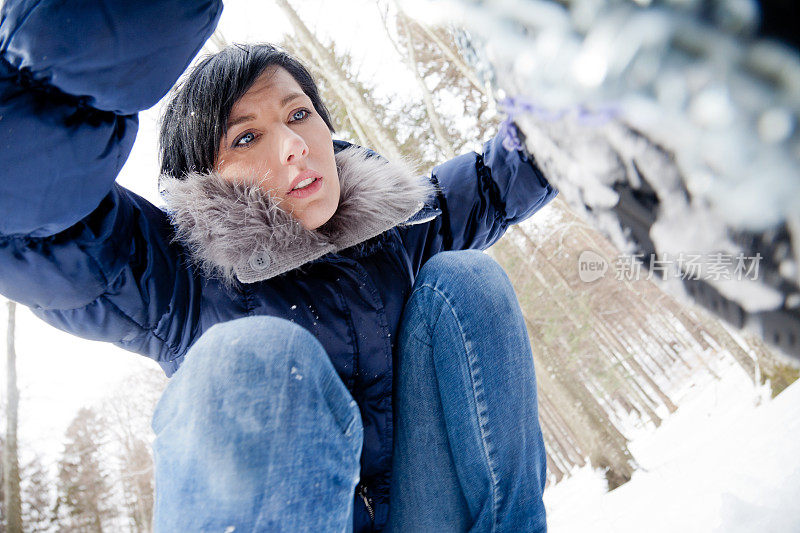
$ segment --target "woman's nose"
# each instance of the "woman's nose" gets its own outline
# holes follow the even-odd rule
[[[285,134],[282,144],[283,145],[282,162],[285,165],[297,163],[298,159],[305,158],[308,154],[308,147],[303,138],[289,129]]]

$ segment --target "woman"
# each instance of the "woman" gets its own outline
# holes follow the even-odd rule
[[[311,77],[294,59],[268,45],[232,47],[200,63],[176,89],[167,108],[161,132],[163,187],[170,216],[113,182],[135,136],[136,112],[152,105],[169,88],[215,26],[221,5],[173,0],[145,6],[106,1],[103,11],[48,2],[5,2],[0,27],[0,137],[5,146],[0,177],[0,290],[55,326],[78,335],[107,341],[155,359],[172,379],[154,414],[157,531],[461,531],[544,531],[544,451],[537,416],[532,357],[518,304],[502,268],[481,253],[464,249],[489,247],[510,225],[530,216],[556,194],[524,153],[506,151],[497,137],[484,145],[484,154],[466,154],[435,168],[430,179],[418,179],[402,165],[330,137],[333,127]],[[46,20],[84,20],[85,32],[54,31]]]

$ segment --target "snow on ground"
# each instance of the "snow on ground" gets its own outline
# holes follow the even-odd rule
[[[723,371],[722,380],[696,387],[682,400],[680,408],[656,430],[634,438],[630,449],[642,467],[628,483],[609,493],[603,475],[588,468],[580,469],[570,478],[548,489],[545,494],[550,533],[592,532],[637,533],[679,532],[760,533],[800,531],[800,382],[796,382],[771,401],[765,388],[755,388],[739,368],[731,366]]]

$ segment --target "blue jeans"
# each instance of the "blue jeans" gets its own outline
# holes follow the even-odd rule
[[[359,476],[362,430],[359,409],[334,369],[321,345],[308,331],[291,322],[276,317],[250,317],[214,326],[199,339],[169,384],[154,414],[156,478],[155,530],[159,533],[186,531],[352,531],[354,492]],[[399,334],[394,396],[395,425],[389,530],[402,532],[447,531],[546,531],[543,498],[546,462],[537,409],[533,361],[525,325],[514,292],[502,268],[480,251],[438,253],[423,266],[405,307]]]

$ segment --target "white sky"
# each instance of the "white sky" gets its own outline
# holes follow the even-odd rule
[[[97,404],[110,392],[126,386],[125,377],[146,367],[158,367],[155,362],[107,344],[82,340],[54,329],[36,318],[25,307],[17,306],[17,367],[21,398],[19,431],[23,453],[34,451],[44,455],[45,459],[55,460],[62,447],[63,434],[75,413],[81,406]],[[320,0],[294,0],[293,5],[305,22],[324,41],[334,37],[338,45],[350,50],[365,74],[383,85],[389,91],[414,91],[412,78],[403,69],[389,44],[385,42],[384,33],[374,1],[355,0],[333,3]],[[270,2],[226,1],[219,27],[229,42],[276,42],[291,31],[280,10]],[[140,129],[134,149],[119,178],[120,183],[159,205],[157,186],[157,125],[161,104],[140,114]],[[0,333],[5,347],[6,308],[3,304],[0,313]],[[2,363],[2,395],[5,402],[5,365]]]

